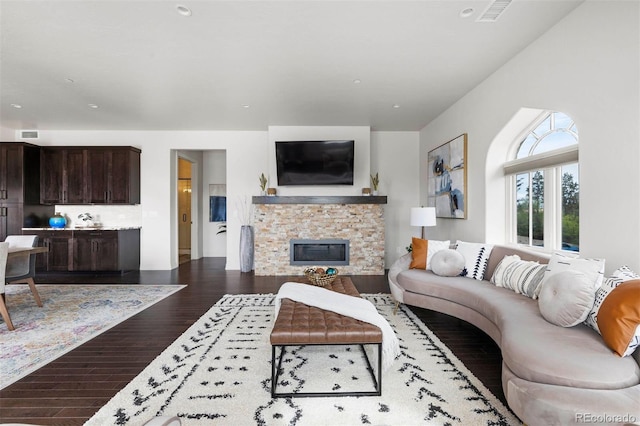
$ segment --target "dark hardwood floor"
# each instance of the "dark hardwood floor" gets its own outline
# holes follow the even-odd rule
[[[161,352],[225,294],[260,293],[274,293],[287,277],[257,277],[250,273],[224,270],[224,258],[205,258],[182,264],[173,271],[143,271],[117,275],[38,275],[36,283],[83,284],[124,283],[131,284],[186,284],[187,287],[107,331],[10,386],[0,391],[0,423],[25,423],[45,425],[81,425],[122,388],[138,374]],[[500,350],[490,338],[473,326],[449,316],[418,308],[411,308],[472,372],[504,403],[500,377],[501,365]],[[389,292],[386,276],[353,276],[352,280],[361,293]]]

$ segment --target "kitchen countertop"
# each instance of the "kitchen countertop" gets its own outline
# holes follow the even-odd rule
[[[79,231],[109,231],[126,230],[130,230],[141,229],[141,226],[106,226],[104,227],[68,227],[62,228],[42,227],[26,228],[22,228],[23,231]]]

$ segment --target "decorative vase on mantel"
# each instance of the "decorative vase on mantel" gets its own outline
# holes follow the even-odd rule
[[[241,272],[249,272],[253,270],[254,258],[254,231],[252,226],[248,225],[241,225],[240,242],[240,268]]]

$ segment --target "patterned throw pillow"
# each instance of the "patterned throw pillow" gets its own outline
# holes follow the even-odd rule
[[[435,253],[441,250],[448,249],[450,245],[450,240],[442,241],[432,240],[428,240],[412,237],[412,260],[410,265],[410,269],[424,269],[431,270],[431,259]]]
[[[478,280],[483,280],[485,271],[488,263],[489,257],[494,246],[490,244],[464,242],[457,240],[455,249],[461,253],[465,260],[465,267],[460,275]]]
[[[495,269],[490,281],[497,286],[507,288],[512,290],[519,294],[523,294],[535,300],[538,296],[538,288],[544,278],[546,269],[546,265],[536,262],[523,260],[517,255],[505,256]]]
[[[594,304],[585,322],[590,327],[599,333],[600,333],[597,323],[597,316],[601,306],[606,297],[617,287],[622,283],[631,280],[640,279],[640,275],[639,275],[626,266],[623,266],[613,272],[611,276],[607,278],[602,286],[597,290]]]

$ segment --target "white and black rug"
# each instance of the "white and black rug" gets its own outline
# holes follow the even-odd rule
[[[271,398],[271,349],[269,337],[274,318],[273,303],[274,295],[226,295],[85,424],[90,425],[139,425],[156,416],[180,416],[183,425],[412,425],[520,425],[520,421],[475,378],[470,372],[410,310],[402,306],[393,316],[393,301],[389,295],[362,295],[374,304],[395,330],[399,338],[402,352],[391,368],[383,373],[382,397]],[[305,391],[365,389],[374,385],[366,369],[358,346],[313,347],[292,347],[283,361],[284,374],[279,379],[279,390]]]

